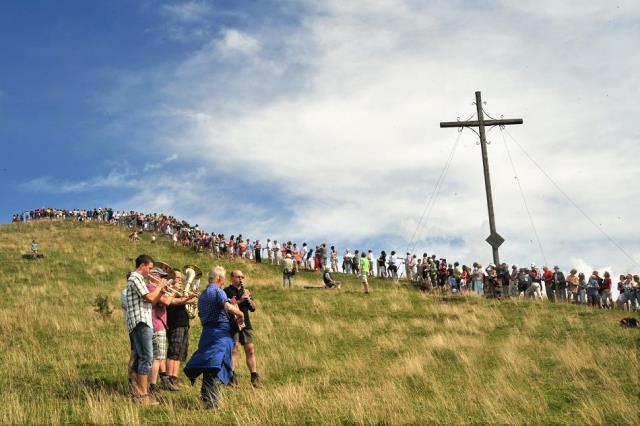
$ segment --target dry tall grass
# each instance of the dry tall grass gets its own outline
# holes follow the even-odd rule
[[[162,243],[153,246],[145,238],[135,247],[127,239],[125,230],[107,225],[40,222],[0,227],[0,260],[4,300],[0,306],[1,367],[0,376],[0,423],[58,423],[125,424],[150,423],[195,424],[205,423],[260,424],[372,424],[481,423],[514,424],[549,423],[578,424],[638,424],[638,331],[621,329],[616,325],[621,313],[570,306],[557,306],[525,301],[499,303],[472,297],[427,296],[392,283],[372,280],[373,293],[366,297],[356,279],[344,278],[344,291],[301,290],[282,291],[280,273],[274,268],[237,261],[219,261]],[[256,331],[259,368],[265,388],[252,390],[242,356],[239,363],[240,388],[224,390],[222,409],[213,413],[199,409],[197,386],[166,395],[160,408],[142,408],[128,400],[125,374],[128,345],[122,312],[118,309],[105,321],[92,308],[96,295],[108,295],[115,306],[131,260],[143,251],[177,266],[193,262],[205,269],[217,263],[242,268],[259,306],[253,320]],[[35,236],[47,258],[28,262],[20,256]],[[303,272],[296,276],[297,284],[319,284],[320,276]],[[196,348],[200,327],[193,324],[191,347]]]

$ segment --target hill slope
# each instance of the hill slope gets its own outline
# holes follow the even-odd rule
[[[280,270],[266,265],[218,260],[170,246],[166,241],[151,245],[146,234],[137,246],[128,241],[126,229],[108,225],[44,222],[0,226],[0,257],[3,297],[0,310],[0,387],[2,423],[161,423],[352,423],[593,423],[638,424],[638,330],[622,330],[617,323],[623,313],[522,301],[497,302],[476,298],[428,296],[388,281],[372,280],[373,294],[364,296],[356,279],[339,277],[345,283],[341,292],[303,289],[282,290]],[[127,396],[126,365],[129,344],[121,310],[116,306],[126,273],[133,267],[130,259],[143,252],[176,266],[194,262],[205,270],[216,264],[243,270],[259,307],[252,319],[256,331],[258,363],[265,387],[255,391],[248,385],[248,374],[243,361],[238,366],[240,388],[223,390],[223,407],[215,413],[199,410],[198,386],[168,395],[163,406],[145,409],[131,403]],[[107,295],[115,309],[111,317],[104,320],[93,310],[96,296]],[[34,236],[47,257],[36,261],[23,260],[21,256]],[[319,274],[298,273],[296,285],[321,283]],[[195,350],[201,327],[193,321],[190,350]]]

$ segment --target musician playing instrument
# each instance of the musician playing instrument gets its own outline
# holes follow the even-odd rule
[[[166,366],[166,375],[161,374],[162,386],[170,390],[179,390],[179,384],[178,376],[180,369],[180,363],[185,361],[188,355],[189,335],[190,326],[188,313],[186,307],[187,304],[193,304],[197,303],[197,295],[191,295],[183,297],[175,297],[167,308],[167,336],[168,342]],[[174,271],[175,275],[175,279],[173,287],[183,290],[183,274],[179,271]]]
[[[167,350],[166,324],[167,320],[166,308],[171,302],[174,297],[171,293],[164,293],[157,300],[153,302],[152,312],[153,334],[153,356],[154,358],[151,371],[149,378],[149,393],[156,394],[158,391],[157,383],[158,373],[163,372],[166,377],[166,366],[165,362]],[[159,267],[154,267],[149,274],[149,282],[146,286],[150,292],[154,291],[157,285],[161,283],[166,285],[166,278],[168,274]]]
[[[233,339],[231,335],[231,323],[229,314],[241,322],[244,315],[236,306],[232,304],[222,289],[225,281],[225,269],[218,265],[208,273],[208,285],[200,297],[198,303],[199,316],[203,327],[197,351],[193,355],[184,368],[184,372],[193,384],[199,375],[203,375],[201,391],[201,398],[205,408],[217,408],[219,401],[219,383],[229,384],[232,374],[232,361]]]
[[[232,284],[223,290],[232,303],[238,307],[242,312],[244,316],[244,328],[232,327],[234,340],[234,344],[232,356],[232,362],[234,373],[232,380],[232,384],[237,384],[237,379],[235,374],[236,356],[239,346],[242,345],[244,349],[247,366],[251,374],[251,384],[255,387],[260,387],[260,380],[257,371],[257,365],[255,351],[253,330],[248,312],[255,312],[256,307],[249,290],[244,287],[244,276],[241,270],[234,270],[231,274]]]

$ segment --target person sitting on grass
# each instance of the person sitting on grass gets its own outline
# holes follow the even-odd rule
[[[334,280],[331,274],[331,271],[329,267],[325,267],[323,277],[323,281],[327,289],[340,289],[341,287],[341,283],[337,281]]]

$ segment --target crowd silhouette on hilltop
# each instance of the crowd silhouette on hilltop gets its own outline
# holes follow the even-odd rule
[[[158,213],[148,214],[132,211],[117,211],[110,208],[71,209],[40,208],[13,215],[12,222],[25,222],[44,219],[69,219],[84,222],[101,222],[125,226],[131,230],[130,239],[136,240],[139,231],[153,233],[152,242],[156,242],[156,234],[168,237],[173,244],[192,248],[196,252],[208,253],[213,256],[238,258],[275,265],[282,265],[288,256],[292,258],[297,270],[301,270],[363,275],[361,271],[363,260],[370,265],[365,275],[396,280],[403,279],[426,292],[475,293],[484,297],[502,299],[524,297],[547,300],[556,303],[572,303],[610,309],[616,307],[635,311],[640,309],[640,276],[631,274],[619,275],[617,284],[618,297],[613,301],[613,279],[607,270],[602,274],[595,270],[588,275],[573,269],[566,275],[558,267],[538,266],[533,263],[525,267],[510,266],[505,263],[499,265],[489,264],[485,267],[476,261],[470,266],[425,253],[421,255],[409,253],[402,257],[395,251],[381,251],[376,257],[372,250],[365,251],[345,249],[341,256],[335,246],[324,243],[312,246],[304,242],[300,246],[297,242],[269,239],[264,240],[247,238],[241,234],[227,237],[222,233],[208,232],[175,217]]]

